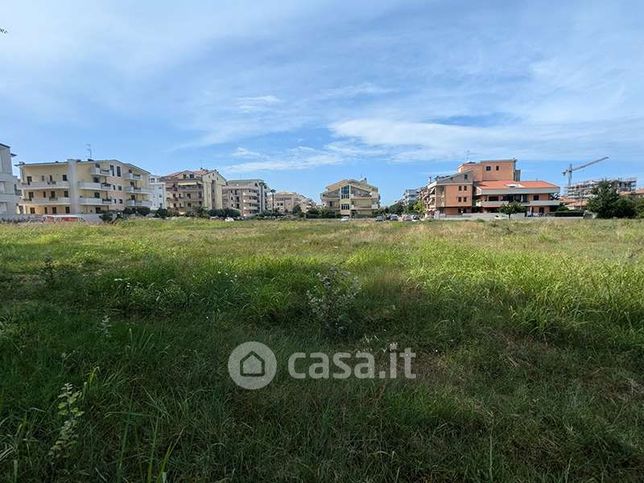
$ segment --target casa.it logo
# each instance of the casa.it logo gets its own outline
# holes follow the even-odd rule
[[[240,387],[251,390],[260,389],[268,385],[273,379],[277,370],[277,363],[276,358],[272,350],[267,346],[259,342],[252,341],[241,344],[234,349],[231,353],[228,360],[228,369],[231,379]]]
[[[358,350],[354,353],[346,352],[337,352],[330,355],[320,352],[294,352],[288,358],[287,364],[288,374],[294,379],[346,379],[352,377],[359,379],[396,379],[401,371],[405,379],[417,378],[412,369],[412,362],[416,355],[409,347],[399,351],[396,344],[390,344],[387,355],[380,354],[379,361],[386,366],[377,367],[375,354]],[[240,344],[231,353],[228,360],[228,369],[231,379],[240,387],[251,390],[260,389],[268,385],[276,375],[277,369],[276,356],[268,346],[259,342],[253,341]]]

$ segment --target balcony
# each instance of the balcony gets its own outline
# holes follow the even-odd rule
[[[48,198],[21,198],[21,204],[38,205],[70,205],[70,198],[66,197],[50,197]]]
[[[10,193],[0,192],[0,202],[13,202],[17,200],[17,195],[12,193]]]
[[[26,190],[31,189],[67,189],[70,185],[68,181],[45,181],[33,182],[29,183],[21,183],[21,187]]]
[[[106,168],[91,167],[90,172],[93,175],[105,176],[109,176],[110,174],[110,170]]]
[[[107,206],[113,203],[111,199],[102,198],[88,197],[87,197],[80,197],[78,202],[82,205],[97,206]]]
[[[129,207],[151,207],[152,205],[151,201],[145,200],[126,200],[126,206]]]
[[[125,187],[125,191],[126,193],[137,194],[146,194],[150,195],[154,193],[152,189],[136,187],[128,186]]]
[[[527,201],[518,201],[521,205],[528,206],[557,206],[561,203],[557,200],[529,200]],[[498,208],[504,205],[513,202],[511,201],[491,201],[477,200],[475,206],[479,207],[488,208]]]
[[[127,173],[125,177],[126,179],[135,180],[141,180],[142,178],[143,177],[139,174],[133,173]]]
[[[100,191],[107,191],[111,189],[111,185],[107,183],[82,182],[78,182],[79,189],[85,190]]]

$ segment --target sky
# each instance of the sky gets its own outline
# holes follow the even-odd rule
[[[610,159],[575,173],[574,180],[614,176],[637,176],[640,187],[644,182],[644,4],[640,1],[504,1],[402,1],[356,0],[168,1],[164,0],[58,1],[3,0],[0,16],[0,82],[0,142],[11,146],[18,162],[41,162],[88,157],[87,143],[94,159],[116,159],[136,164],[156,174],[199,168],[217,169],[228,178],[262,178],[274,189],[300,192],[318,200],[325,186],[342,178],[364,178],[379,187],[384,204],[397,200],[405,189],[423,186],[429,177],[453,172],[464,160],[517,158],[523,179],[544,179],[564,186],[563,168],[606,156]]]

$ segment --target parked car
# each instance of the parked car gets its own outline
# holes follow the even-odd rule
[[[403,215],[402,216],[402,220],[400,221],[412,221],[413,219],[411,215],[409,214],[405,214]]]
[[[385,217],[383,215],[380,215],[376,216],[375,220],[376,222],[380,222],[385,221]]]
[[[389,214],[389,220],[392,221],[399,221],[399,216],[395,214],[391,214],[390,216]]]
[[[342,222],[347,222],[351,219],[350,218],[345,216],[346,217],[343,217],[339,220]]]

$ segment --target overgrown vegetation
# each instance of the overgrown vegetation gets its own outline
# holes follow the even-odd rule
[[[0,236],[0,481],[261,481],[293,479],[303,481],[410,481],[513,480],[517,481],[638,480],[644,472],[644,224],[638,220],[542,220],[479,222],[384,223],[323,220],[225,222],[184,218],[164,221],[139,219],[101,225],[2,225]],[[293,380],[286,375],[286,359],[293,351],[320,352],[371,350],[385,358],[391,346],[416,350],[415,380]],[[275,351],[279,365],[277,377],[268,387],[254,392],[240,389],[227,377],[227,357],[236,344],[250,340],[263,341]]]

